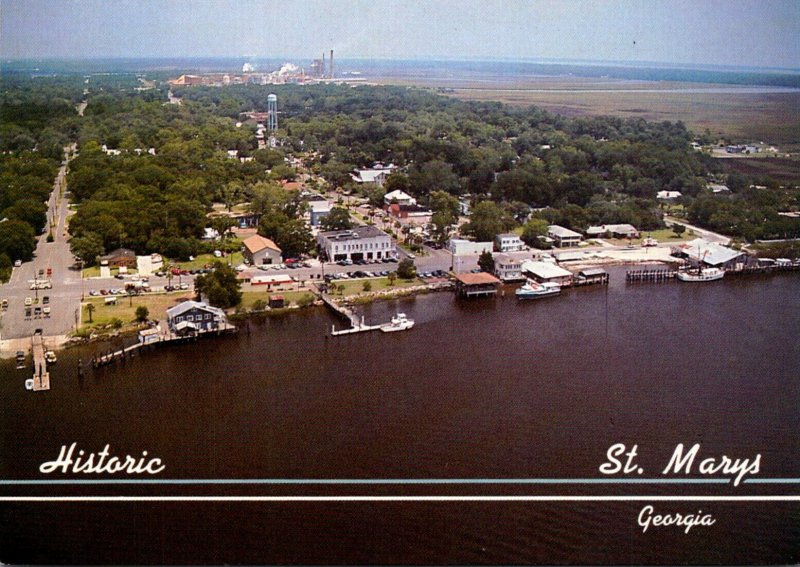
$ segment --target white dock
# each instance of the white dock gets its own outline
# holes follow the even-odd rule
[[[34,363],[33,386],[33,391],[45,391],[50,389],[49,373],[47,370],[47,364],[45,356],[45,349],[42,335],[37,333],[32,336],[32,351]]]

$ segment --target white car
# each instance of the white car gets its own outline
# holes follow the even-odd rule
[[[27,296],[24,303],[26,307],[32,305],[32,298],[28,297]]]
[[[21,267],[22,263],[22,261],[18,259],[18,260],[15,261],[14,266],[15,267]]]

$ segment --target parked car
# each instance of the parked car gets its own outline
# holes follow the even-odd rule
[[[43,305],[45,305],[49,304],[50,301],[49,296],[44,296],[42,301]]]
[[[18,259],[14,263],[14,267],[21,267],[22,263],[22,261]]]
[[[24,304],[26,306],[31,306],[33,302],[32,298],[30,297],[26,297]]]

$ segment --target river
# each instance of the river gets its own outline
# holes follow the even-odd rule
[[[76,363],[108,346],[92,345],[61,352],[47,394],[24,391],[24,373],[5,360],[0,367],[0,479],[37,479],[41,462],[57,458],[60,447],[74,442],[91,453],[110,443],[112,453],[159,456],[167,468],[158,476],[173,479],[597,479],[608,448],[615,443],[637,444],[645,478],[659,477],[677,443],[702,443],[701,456],[761,457],[760,478],[800,478],[800,299],[800,279],[793,274],[732,279],[712,284],[625,284],[623,271],[616,270],[609,286],[570,290],[556,298],[520,303],[510,293],[492,300],[460,301],[447,292],[364,306],[366,322],[382,322],[399,310],[417,321],[412,332],[325,337],[332,323],[342,323],[322,308],[251,323],[249,332],[146,352],[132,360],[77,376]],[[800,502],[652,502],[659,513],[712,513],[717,522],[711,527],[642,529],[636,521],[644,502],[230,502],[0,502],[0,560],[15,563],[367,563],[794,563],[800,559]],[[345,495],[718,495],[798,494],[800,485],[586,485],[566,484],[312,485],[201,485],[3,486],[3,494],[64,495]]]

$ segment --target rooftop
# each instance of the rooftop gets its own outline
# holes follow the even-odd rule
[[[455,276],[457,280],[466,285],[480,285],[497,284],[501,283],[499,279],[488,273],[481,272],[479,273],[470,273],[456,274]]]
[[[169,318],[177,316],[193,308],[202,309],[216,314],[222,317],[225,316],[224,311],[216,307],[211,306],[203,302],[191,300],[187,300],[166,310]]]
[[[359,239],[363,238],[388,237],[386,233],[374,226],[367,225],[369,226],[360,226],[345,230],[321,232],[320,235],[328,240],[338,240],[336,241]]]
[[[743,254],[743,252],[736,250],[698,238],[689,242],[680,244],[675,247],[679,249],[689,257],[709,265],[714,266],[726,263],[734,259]]]
[[[259,235],[253,235],[243,241],[243,244],[251,254],[256,253],[267,248],[281,252],[281,249],[271,240]]]
[[[548,233],[553,234],[557,236],[562,238],[567,237],[582,237],[582,235],[576,232],[561,226],[557,225],[550,225],[548,228]]]
[[[565,277],[569,277],[573,275],[571,272],[552,263],[547,262],[525,261],[522,266],[522,270],[541,278],[546,279]]]

